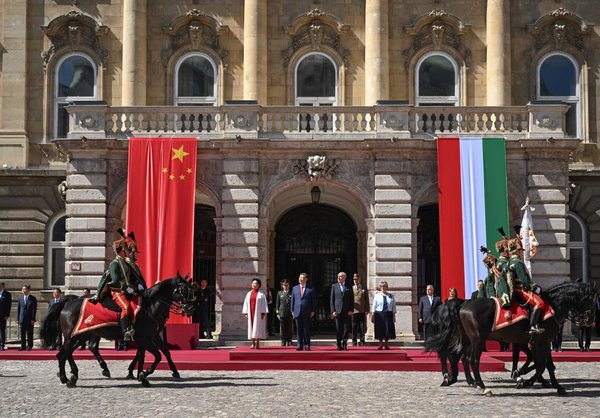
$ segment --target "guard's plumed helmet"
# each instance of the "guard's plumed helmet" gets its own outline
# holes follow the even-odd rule
[[[503,239],[495,243],[495,246],[496,250],[500,253],[509,251],[508,250],[508,240],[509,240],[502,226],[497,229],[503,238]]]
[[[496,257],[489,251],[487,247],[483,246],[480,247],[480,252],[481,252],[486,255],[482,261],[487,268],[491,268],[496,262]]]

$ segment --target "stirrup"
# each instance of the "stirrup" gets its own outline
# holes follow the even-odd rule
[[[135,329],[131,328],[123,332],[123,340],[126,341],[133,341],[133,337],[135,333]]]
[[[530,334],[540,334],[544,332],[546,330],[542,328],[538,328],[537,324],[536,326],[532,326],[529,331]]]

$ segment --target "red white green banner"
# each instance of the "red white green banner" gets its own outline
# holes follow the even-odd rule
[[[508,208],[505,141],[501,138],[462,137],[464,138],[437,138],[438,165],[439,215],[440,231],[441,295],[446,295],[450,287],[456,288],[460,298],[469,298],[476,287],[477,280],[486,278],[487,272],[482,262],[483,255],[478,250],[483,244],[493,251],[495,242],[502,239],[496,229],[502,226],[508,231]]]
[[[195,138],[129,138],[129,145],[126,227],[126,231],[135,233],[139,251],[139,265],[149,287],[164,279],[175,277],[178,271],[182,276],[188,274],[193,275],[193,251],[197,142]],[[189,323],[189,319],[179,316],[171,316],[168,323]]]

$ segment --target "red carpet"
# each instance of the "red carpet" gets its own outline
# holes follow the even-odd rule
[[[253,350],[245,345],[231,349],[183,350],[173,350],[171,354],[179,370],[316,370],[381,371],[426,371],[439,372],[440,366],[436,356],[417,349],[400,349],[394,346],[390,351],[379,350],[375,347],[349,347],[349,351],[337,351],[333,346],[315,346],[311,352],[296,352],[294,347],[276,347],[266,346],[258,350]],[[39,350],[27,351],[8,350],[0,352],[0,361],[15,360],[56,360],[56,351]],[[481,361],[481,372],[505,371],[505,363],[512,360],[511,353],[505,352],[490,351],[483,354]],[[600,351],[589,352],[565,351],[552,354],[555,362],[581,362],[600,361]],[[106,361],[130,361],[136,353],[132,350],[124,352],[110,349],[100,351]],[[82,351],[77,350],[74,354],[75,360],[94,360],[93,356],[88,350]],[[168,365],[163,359],[158,368],[167,371]],[[147,354],[146,360],[151,359],[151,355]]]

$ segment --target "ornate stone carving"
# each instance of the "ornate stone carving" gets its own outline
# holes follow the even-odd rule
[[[539,18],[535,23],[527,25],[527,30],[534,40],[532,55],[536,54],[545,49],[558,50],[566,50],[573,49],[581,53],[584,57],[589,58],[591,54],[591,50],[586,48],[584,42],[584,37],[592,33],[592,29],[593,25],[587,23],[578,15],[563,8],[559,8]]]
[[[471,51],[463,46],[461,41],[461,37],[470,31],[470,25],[464,23],[455,16],[448,13],[440,9],[436,9],[417,19],[413,25],[408,25],[404,27],[405,33],[413,38],[411,47],[403,51],[405,71],[408,71],[411,62],[414,56],[424,49],[429,48],[435,50],[442,50],[446,48],[452,49],[463,58],[467,69],[470,65]]]
[[[211,16],[194,9],[180,16],[173,20],[169,26],[163,27],[163,32],[170,37],[170,46],[162,51],[162,57],[163,65],[166,67],[172,55],[182,48],[188,48],[191,50],[200,50],[204,48],[212,50],[216,56],[220,57],[224,70],[227,70],[229,66],[229,52],[220,46],[220,37],[229,31],[229,27],[221,23]]]
[[[66,202],[66,198],[67,192],[68,189],[66,180],[64,180],[58,184],[57,187],[58,193],[62,200]]]
[[[98,124],[98,122],[96,118],[95,118],[91,115],[84,115],[79,121],[79,126],[88,129],[93,129],[97,128]]]
[[[537,127],[541,128],[550,129],[554,129],[556,125],[556,121],[549,116],[544,114],[540,118],[536,120],[536,123]]]
[[[304,176],[311,181],[314,181],[324,179],[330,179],[335,175],[338,164],[337,160],[333,159],[329,159],[325,156],[319,155],[312,155],[303,160],[303,159],[298,160],[294,165],[294,174]]]
[[[71,11],[54,19],[48,25],[42,27],[42,31],[51,42],[50,48],[41,53],[45,72],[48,63],[54,54],[61,49],[66,48],[70,51],[91,52],[95,53],[102,63],[103,70],[107,67],[108,51],[101,48],[99,37],[107,34],[109,30],[106,26],[100,24],[92,18],[78,11]]]
[[[344,24],[336,17],[323,12],[318,9],[314,9],[304,14],[299,16],[294,19],[291,24],[284,28],[285,33],[291,37],[291,42],[290,46],[282,51],[283,63],[284,69],[287,70],[291,57],[301,48],[308,46],[315,51],[321,50],[324,46],[332,49],[337,52],[348,69],[350,52],[340,46],[340,36],[349,31],[349,26]]]

